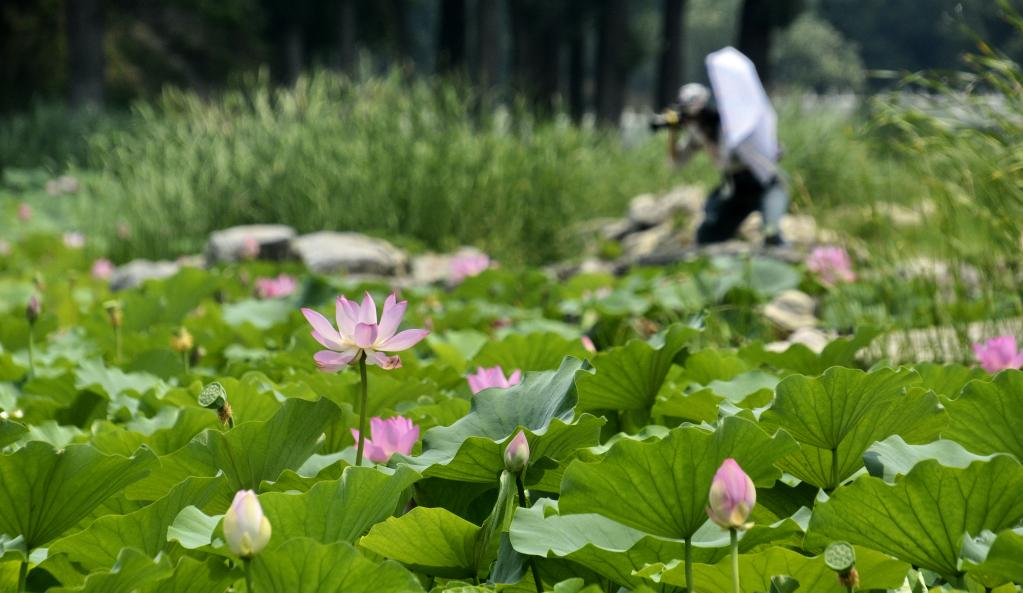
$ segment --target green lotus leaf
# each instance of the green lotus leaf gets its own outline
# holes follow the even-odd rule
[[[108,570],[97,571],[89,575],[80,587],[50,589],[51,593],[132,593],[146,586],[170,577],[174,571],[168,556],[162,556],[156,561],[143,552],[126,546],[121,552],[112,567]]]
[[[862,326],[857,328],[853,335],[836,339],[827,344],[822,352],[818,354],[802,344],[793,344],[782,352],[767,351],[762,343],[756,342],[742,349],[739,356],[757,365],[768,365],[777,369],[787,370],[804,375],[818,375],[835,366],[857,367],[857,354],[883,332],[879,328],[870,326]]]
[[[935,363],[920,363],[912,366],[921,376],[922,386],[933,391],[938,394],[950,398],[957,398],[967,384],[976,379],[986,379],[987,375],[982,369],[955,364],[940,365]]]
[[[873,477],[862,477],[853,483],[836,490],[830,500],[816,507],[810,522],[805,545],[812,550],[822,549],[831,541],[844,540],[889,554],[949,578],[956,578],[960,572],[958,565],[961,541],[965,534],[978,534],[986,530],[996,532],[1014,526],[1023,516],[1023,498],[1018,495],[1023,485],[1023,466],[1008,456],[998,456],[989,461],[977,461],[964,468],[943,467],[936,459],[920,462],[893,486]]]
[[[967,562],[966,569],[972,576],[989,581],[1023,583],[1023,530],[1018,529],[1003,531],[997,535],[987,552],[986,557],[982,562],[978,564]],[[988,584],[992,589],[995,584]]]
[[[624,439],[615,444],[601,460],[594,463],[574,461],[565,472],[559,506],[562,514],[597,513],[647,533],[673,539],[691,538],[708,519],[705,511],[712,477],[724,459],[734,458],[758,486],[770,486],[781,474],[775,464],[795,449],[796,443],[786,434],[769,435],[753,422],[737,417],[728,417],[716,431],[691,426],[674,429],[664,439],[648,442]]]
[[[983,456],[972,454],[955,441],[941,439],[922,445],[907,444],[903,438],[896,434],[882,441],[873,444],[864,454],[864,464],[870,475],[884,479],[887,483],[894,483],[898,477],[906,474],[917,464],[926,460],[937,460],[943,465],[949,467],[965,468],[975,461],[990,460],[994,455]]]
[[[252,572],[253,588],[260,593],[319,593],[327,591],[343,591],[347,593],[413,593],[422,591],[422,587],[414,576],[399,565],[388,561],[377,563],[367,558],[346,542],[323,544],[308,538],[295,538],[272,550],[265,550],[252,560]]]
[[[238,574],[226,566],[222,559],[212,557],[204,562],[184,555],[178,562],[172,575],[165,579],[142,588],[140,593],[222,593],[237,579]]]
[[[1023,425],[1023,371],[1007,370],[996,375],[992,381],[975,380],[964,386],[961,397],[945,402],[950,418],[950,426],[943,436],[956,441],[972,452],[979,454],[1009,453],[1023,461],[1023,439],[1019,428]]]
[[[533,333],[528,335],[520,334],[512,334],[499,341],[491,341],[482,347],[466,368],[471,372],[477,367],[492,367],[499,364],[508,375],[517,368],[523,372],[558,369],[566,355],[583,358],[586,353],[578,339],[571,340],[554,333]]]
[[[412,569],[433,576],[448,578],[473,578],[480,575],[475,550],[480,527],[444,509],[417,507],[401,517],[392,517],[376,525],[360,540],[360,546],[380,556],[394,560]]]

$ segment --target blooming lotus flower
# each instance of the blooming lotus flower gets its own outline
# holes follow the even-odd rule
[[[329,350],[322,350],[313,355],[318,368],[325,372],[336,372],[365,354],[367,364],[376,365],[384,369],[393,369],[402,366],[399,356],[387,356],[383,352],[397,352],[409,349],[426,337],[429,331],[421,329],[412,329],[395,333],[402,320],[408,305],[407,301],[398,302],[395,294],[388,295],[378,324],[375,302],[367,291],[361,305],[342,296],[337,297],[336,312],[337,330],[324,316],[313,310],[304,307],[301,311],[313,328],[312,337]]]
[[[491,266],[491,259],[486,254],[480,254],[473,253],[457,255],[453,257],[450,264],[449,280],[452,285],[459,284],[469,277],[477,276]]]
[[[528,464],[530,456],[530,451],[527,438],[521,429],[509,443],[504,452],[504,461],[506,469],[513,473],[519,473],[523,471]]]
[[[226,542],[230,550],[235,554],[244,558],[249,558],[259,553],[267,544],[271,538],[272,528],[262,509],[254,491],[250,490],[243,490],[237,492],[229,509],[223,518],[223,531]]]
[[[72,249],[81,249],[85,244],[85,236],[78,232],[73,231],[71,232],[64,233],[63,240],[65,247]]]
[[[746,522],[756,503],[756,491],[753,482],[734,459],[728,458],[722,464],[715,474],[709,493],[709,504],[706,510],[711,520],[724,529],[748,529],[752,527],[751,523]]]
[[[294,293],[297,287],[297,283],[294,277],[286,274],[281,274],[275,278],[260,278],[256,280],[256,292],[260,299],[269,299],[286,297]]]
[[[20,221],[24,222],[28,222],[32,217],[33,213],[32,209],[29,205],[25,203],[21,203],[18,207],[17,212],[17,216]]]
[[[376,463],[386,463],[394,453],[410,454],[419,437],[419,427],[413,424],[412,420],[399,416],[386,419],[376,417],[370,418],[370,438],[365,439],[365,457]],[[358,442],[360,432],[354,427],[351,431],[354,439]]]
[[[851,260],[845,249],[835,246],[822,246],[814,249],[806,261],[807,268],[816,274],[824,284],[833,285],[843,282],[850,282],[855,281],[856,275],[852,268]]]
[[[1018,369],[1023,367],[1023,352],[1018,351],[1016,337],[1009,335],[1004,335],[990,339],[985,343],[973,343],[973,350],[982,367],[989,373],[994,373],[1006,369]]]
[[[114,266],[111,261],[105,258],[100,258],[95,260],[91,269],[91,274],[95,279],[102,280],[108,280],[112,275],[114,271]]]
[[[521,382],[521,371],[517,369],[506,378],[502,368],[499,364],[498,366],[487,368],[478,367],[476,373],[468,376],[467,380],[473,395],[487,388],[508,388]]]

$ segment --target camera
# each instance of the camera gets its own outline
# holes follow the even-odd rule
[[[679,128],[685,124],[685,118],[681,111],[675,107],[669,107],[660,113],[654,114],[651,118],[649,123],[651,131],[658,131],[662,129]]]

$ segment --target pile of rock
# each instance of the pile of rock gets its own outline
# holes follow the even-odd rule
[[[809,294],[796,290],[787,290],[780,293],[760,311],[782,339],[769,344],[765,347],[771,351],[783,351],[794,344],[802,344],[818,354],[835,337],[819,330],[820,321],[816,316],[817,303]]]

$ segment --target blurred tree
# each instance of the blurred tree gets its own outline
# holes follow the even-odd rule
[[[682,34],[685,27],[686,0],[662,0],[662,32],[659,46],[658,73],[654,98],[654,108],[659,109],[673,101],[681,82],[684,78],[684,68]]]
[[[788,26],[805,7],[804,0],[744,0],[740,12],[739,20],[738,49],[752,60],[765,87],[770,87],[771,81],[770,59],[772,42],[775,32]]]
[[[439,72],[452,73],[460,71],[464,68],[466,56],[466,14],[467,8],[465,0],[439,0],[440,21],[437,42],[436,63]]]
[[[860,91],[864,87],[866,73],[856,45],[846,40],[832,25],[811,13],[804,13],[777,39],[773,49],[771,61],[775,80],[778,84],[821,93]]]
[[[618,125],[625,102],[625,84],[630,59],[628,43],[629,31],[629,12],[624,3],[617,0],[601,0],[599,4],[596,88],[596,114],[599,121],[613,125]]]
[[[558,96],[560,64],[560,51],[565,29],[563,20],[567,15],[565,3],[536,0],[513,0],[509,5],[512,39],[512,64],[514,89],[528,98],[536,110],[549,113],[553,110]]]
[[[575,122],[580,122],[585,114],[587,106],[585,90],[586,83],[587,49],[587,32],[592,24],[591,3],[587,0],[572,0],[566,21],[568,41],[568,107],[570,115]]]
[[[67,37],[68,80],[69,100],[72,106],[103,105],[105,84],[104,13],[103,0],[65,0]]]
[[[355,0],[339,0],[337,4],[337,68],[344,72],[353,73],[356,63],[356,24],[357,16]]]
[[[499,78],[500,56],[500,15],[502,6],[500,0],[478,0],[476,12],[477,20],[477,35],[476,52],[477,72],[476,81],[478,86],[485,91],[495,86]]]

